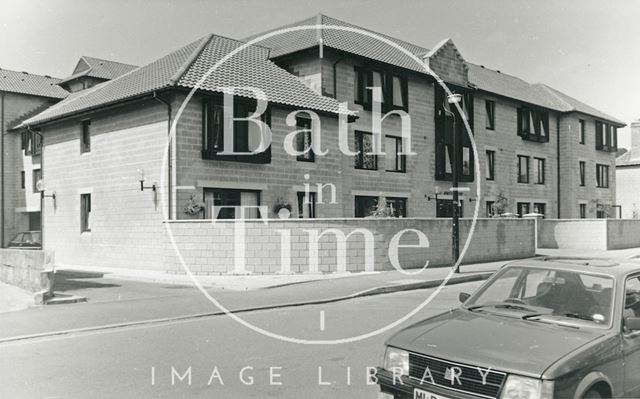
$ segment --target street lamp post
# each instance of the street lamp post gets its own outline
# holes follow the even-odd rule
[[[456,128],[456,121],[455,110],[451,113],[453,118],[452,155],[452,207],[453,211],[452,220],[452,264],[455,266],[454,273],[459,273],[459,267],[457,264],[459,257],[459,195],[458,186],[459,182],[458,171],[458,136]],[[447,96],[447,103],[454,106],[462,101],[462,94],[451,94]]]

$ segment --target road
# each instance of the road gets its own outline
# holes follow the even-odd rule
[[[377,386],[367,384],[367,368],[381,365],[384,340],[395,331],[417,320],[457,306],[457,296],[460,291],[472,292],[479,283],[468,283],[446,287],[423,309],[401,325],[370,338],[339,344],[308,345],[282,341],[259,333],[225,315],[205,317],[19,341],[0,344],[0,397],[13,399],[30,398],[242,398],[248,397],[317,398],[337,397],[354,398],[376,398]],[[342,339],[376,330],[408,313],[429,296],[434,290],[419,290],[356,299],[328,304],[250,312],[241,314],[243,320],[271,332],[301,339],[314,340]]]

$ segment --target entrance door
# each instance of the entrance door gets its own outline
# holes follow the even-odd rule
[[[244,217],[247,219],[259,218],[259,211],[257,208],[260,202],[260,191],[250,191],[231,189],[204,189],[205,215],[205,219],[235,219],[241,217],[241,207],[249,207],[244,209]]]

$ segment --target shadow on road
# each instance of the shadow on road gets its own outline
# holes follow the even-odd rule
[[[54,276],[53,287],[54,291],[59,292],[72,291],[89,288],[107,288],[120,287],[120,285],[111,283],[103,283],[90,280],[91,279],[99,279],[104,277],[104,273],[96,273],[66,270],[56,272]]]

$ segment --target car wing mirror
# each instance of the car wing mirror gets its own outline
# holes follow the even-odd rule
[[[460,302],[463,303],[467,301],[470,297],[471,295],[469,293],[461,292],[460,294],[459,292],[459,297],[458,297]]]
[[[640,317],[625,317],[624,321],[625,321],[624,325],[628,331],[640,331]]]

